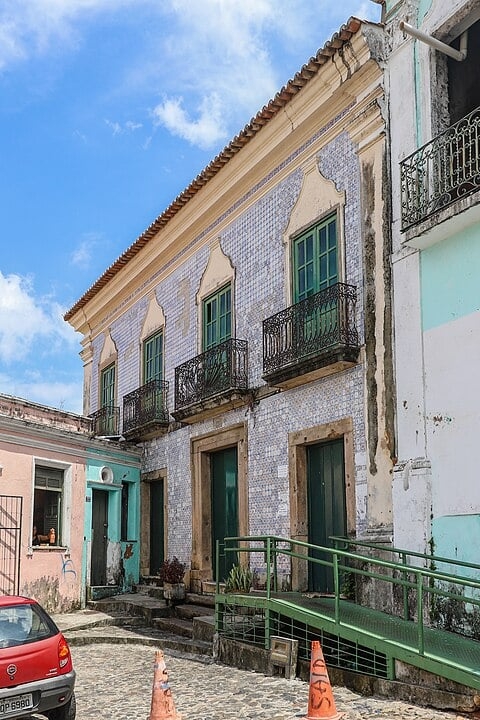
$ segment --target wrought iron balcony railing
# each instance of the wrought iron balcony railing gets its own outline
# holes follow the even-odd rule
[[[169,420],[167,405],[168,383],[160,380],[153,380],[124,396],[123,401],[123,435],[128,438],[140,438],[143,434],[151,432],[160,427],[168,426]]]
[[[263,321],[263,377],[268,380],[274,380],[276,375],[294,376],[330,364],[343,353],[347,360],[356,361],[359,345],[359,338],[355,322],[356,287],[343,283],[337,283],[311,296]]]
[[[175,411],[180,410],[204,401],[218,395],[230,392],[247,390],[248,384],[248,364],[247,341],[235,339],[229,339],[210,349],[175,368]]]
[[[401,209],[402,231],[422,221],[435,212],[457,200],[480,189],[480,108],[478,108],[406,158],[401,163]]]
[[[94,413],[88,416],[93,420],[93,431],[96,436],[115,436],[119,435],[119,427],[120,409],[118,406],[106,405]]]

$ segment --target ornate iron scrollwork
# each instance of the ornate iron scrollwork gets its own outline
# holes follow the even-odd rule
[[[263,321],[263,371],[266,376],[287,366],[312,356],[327,352],[336,346],[358,348],[359,340],[355,322],[356,287],[342,283],[337,283],[311,296]]]
[[[93,422],[93,431],[96,436],[115,436],[119,434],[119,430],[120,408],[117,406],[109,405],[105,405],[97,411],[89,416]]]
[[[234,339],[229,339],[195,357],[175,368],[175,410],[185,408],[220,394],[237,390],[245,391],[248,386],[247,341]]]
[[[480,188],[480,108],[478,108],[453,125],[444,132],[417,150],[401,162],[401,207],[402,231],[424,220],[433,213],[457,200],[474,192]]]
[[[169,421],[167,405],[168,383],[164,381],[152,380],[123,397],[123,432],[127,434],[133,431],[147,426],[152,424],[167,425]]]

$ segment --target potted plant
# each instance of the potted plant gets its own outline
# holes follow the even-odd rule
[[[163,582],[163,594],[164,598],[168,604],[178,602],[184,600],[186,592],[185,585],[183,581],[185,573],[186,565],[180,562],[177,557],[173,557],[171,560],[167,559],[163,562],[160,571],[160,576]]]
[[[238,565],[234,565],[231,569],[226,579],[224,591],[226,593],[249,593],[253,583],[253,573],[248,566]]]

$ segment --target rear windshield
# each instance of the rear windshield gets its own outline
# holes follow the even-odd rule
[[[54,623],[38,605],[14,605],[0,608],[0,648],[10,647],[36,641],[50,637],[56,634],[58,631]]]

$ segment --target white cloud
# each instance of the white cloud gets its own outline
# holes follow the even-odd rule
[[[105,123],[112,131],[113,136],[114,136],[126,133],[126,132],[131,133],[138,129],[142,128],[142,124],[132,121],[126,121],[122,126],[119,122],[115,122],[105,119]]]
[[[97,233],[85,233],[78,245],[72,253],[70,258],[71,264],[82,269],[89,269],[95,249],[103,240],[103,236]]]
[[[126,121],[125,126],[126,130],[133,132],[138,129],[142,128],[142,124],[131,121]]]
[[[227,3],[220,0],[205,0],[201,3],[188,0],[176,0],[171,4],[178,27],[174,37],[167,37],[160,50],[164,61],[168,58],[167,65],[175,67],[175,84],[182,89],[182,95],[170,94],[152,110],[155,121],[171,132],[204,149],[208,149],[231,134],[232,118],[254,114],[261,105],[270,98],[277,88],[274,70],[265,43],[265,31],[275,25],[276,9],[272,0],[231,0]]]
[[[111,129],[113,136],[117,135],[121,133],[121,127],[119,123],[117,122],[113,122],[105,118],[105,122],[107,126]]]
[[[69,381],[47,380],[40,374],[27,374],[21,378],[17,375],[13,376],[7,373],[0,373],[0,392],[6,394],[70,412],[82,414],[82,382],[80,370],[78,379]]]
[[[6,364],[24,361],[35,348],[36,355],[47,354],[54,352],[64,343],[72,347],[77,341],[77,336],[73,329],[64,322],[62,315],[62,310],[56,302],[48,298],[39,299],[34,297],[32,279],[13,274],[5,276],[0,272],[0,361]]]
[[[153,110],[154,122],[158,124],[162,124],[172,133],[203,149],[208,149],[214,145],[220,140],[229,136],[224,121],[223,104],[217,94],[213,94],[202,99],[196,119],[190,119],[182,104],[182,98],[175,98],[167,99]]]
[[[64,46],[71,50],[80,42],[81,35],[75,23],[81,18],[91,18],[92,14],[98,12],[112,12],[112,0],[8,0],[0,5],[0,70],[12,63],[39,54],[45,53],[53,47]],[[118,11],[123,7],[142,2],[142,0],[115,0],[113,11]]]

